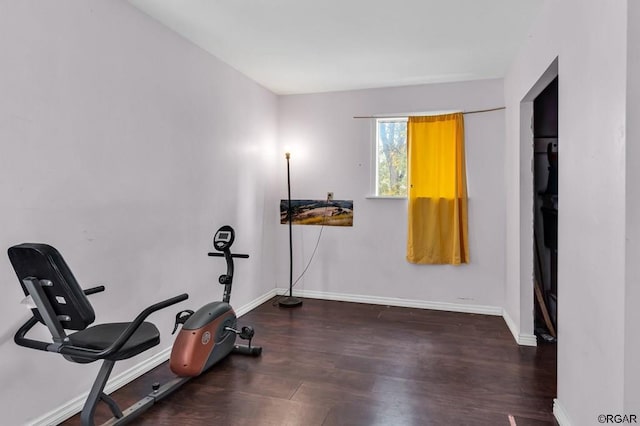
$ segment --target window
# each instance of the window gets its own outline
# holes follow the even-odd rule
[[[407,197],[407,117],[399,117],[397,118],[384,118],[376,119],[375,130],[376,137],[375,152],[375,196],[384,197]]]

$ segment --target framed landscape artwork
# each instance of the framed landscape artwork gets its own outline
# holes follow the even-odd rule
[[[303,225],[349,226],[353,226],[353,200],[291,200],[292,220],[292,224]],[[288,224],[288,200],[281,200],[280,205],[280,214],[281,224]]]

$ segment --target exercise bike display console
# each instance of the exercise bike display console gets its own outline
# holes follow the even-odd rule
[[[225,225],[218,230],[214,235],[213,244],[215,249],[219,251],[223,251],[228,248],[233,244],[235,237],[235,233],[233,229],[229,225]]]
[[[177,377],[162,385],[155,383],[150,394],[124,411],[103,391],[116,361],[128,359],[160,343],[160,334],[157,328],[145,320],[151,313],[188,299],[188,294],[182,294],[150,306],[141,312],[132,322],[103,324],[90,327],[96,317],[87,296],[105,290],[104,286],[82,290],[59,252],[49,245],[27,243],[9,248],[8,254],[26,297],[31,297],[36,307],[32,309],[33,316],[18,330],[14,338],[15,343],[26,348],[59,353],[71,362],[84,363],[102,360],[102,365],[80,414],[82,426],[94,426],[94,416],[97,405],[101,401],[107,404],[114,416],[103,425],[119,425],[127,423],[195,376],[201,374],[232,352],[254,356],[261,355],[261,347],[250,345],[255,332],[252,327],[245,326],[238,330],[236,315],[229,303],[234,272],[233,258],[249,258],[247,254],[233,254],[230,250],[235,238],[235,231],[226,224],[215,233],[213,243],[215,251],[208,256],[225,257],[227,272],[219,277],[219,282],[224,285],[223,300],[209,303],[195,311],[183,310],[176,315],[175,332],[181,323],[182,327],[173,345],[169,365]],[[46,325],[51,334],[52,341],[40,341],[25,337],[38,322]],[[247,345],[235,345],[236,337],[249,341]],[[75,331],[67,335],[67,330]]]

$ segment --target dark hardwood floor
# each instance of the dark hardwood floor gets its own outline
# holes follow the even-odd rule
[[[175,393],[156,404],[132,423],[140,425],[394,425],[509,425],[509,415],[513,416],[518,425],[556,425],[552,412],[552,401],[556,394],[556,346],[542,343],[537,348],[517,346],[502,317],[308,299],[304,299],[303,307],[287,310],[267,302],[241,318],[240,325],[253,325],[256,331],[254,344],[264,346],[261,358],[232,355],[201,376],[193,379]],[[111,395],[124,408],[149,393],[153,382],[164,382],[173,376],[165,363]],[[106,408],[101,406],[95,420],[98,424],[110,417]],[[79,425],[79,415],[62,424]]]

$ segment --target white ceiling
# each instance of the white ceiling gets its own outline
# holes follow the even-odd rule
[[[128,0],[135,6],[267,88],[278,94],[307,93],[503,77],[518,48],[527,36],[530,25],[545,0],[231,0]]]

